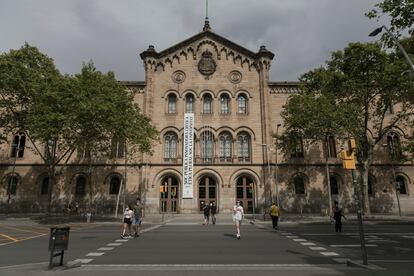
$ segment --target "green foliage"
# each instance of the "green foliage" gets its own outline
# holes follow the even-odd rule
[[[287,102],[282,113],[286,129],[284,141],[288,141],[293,137],[301,136],[311,142],[321,141],[326,135],[332,135],[338,138],[353,137],[360,141],[360,145],[366,153],[382,140],[388,131],[398,126],[402,128],[411,124],[413,113],[412,104],[407,101],[411,93],[403,72],[404,68],[399,60],[381,50],[380,44],[373,44],[351,43],[342,51],[338,51],[333,53],[325,68],[317,68],[301,76],[300,80],[302,84],[302,93],[292,95]],[[385,117],[390,104],[398,104],[398,110],[391,116]],[[285,150],[289,150],[289,145],[284,145]],[[373,158],[365,154],[363,158]]]
[[[391,17],[390,26],[390,31],[397,34],[399,37],[403,31],[408,30],[409,34],[414,35],[414,0],[384,0],[377,4],[376,4],[372,10],[366,13],[366,16],[372,19],[379,19],[385,15]],[[390,42],[390,37],[384,32],[383,37],[386,41]]]
[[[152,141],[156,139],[158,134],[156,130],[151,124],[150,119],[142,114],[138,105],[134,104],[134,93],[127,90],[117,82],[113,73],[103,74],[96,69],[91,61],[83,66],[81,73],[75,76],[75,85],[74,104],[74,122],[77,126],[77,131],[82,139],[82,141],[87,141],[88,147],[92,149],[97,153],[105,153],[109,154],[112,139],[115,138],[120,141],[127,141],[129,150],[144,152],[151,152]]]

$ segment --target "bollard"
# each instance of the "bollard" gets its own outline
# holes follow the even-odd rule
[[[87,214],[86,212],[86,217],[87,223],[90,223],[91,219],[91,215],[92,215],[89,211]]]

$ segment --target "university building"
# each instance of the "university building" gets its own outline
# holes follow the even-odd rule
[[[327,214],[329,208],[329,201],[338,200],[341,205],[350,210],[355,207],[350,172],[343,169],[338,153],[342,142],[332,137],[327,138],[327,147],[320,145],[305,146],[300,142],[295,151],[283,155],[277,147],[274,135],[284,130],[280,113],[289,95],[299,92],[298,82],[274,82],[269,79],[269,70],[275,55],[263,45],[256,51],[251,51],[215,33],[207,20],[202,31],[179,43],[160,51],[151,46],[140,54],[146,72],[144,81],[129,81],[122,82],[125,87],[135,92],[135,100],[160,132],[160,143],[155,144],[153,155],[129,156],[122,143],[114,144],[113,153],[117,158],[109,160],[89,158],[80,150],[67,166],[58,170],[58,182],[53,190],[53,210],[62,211],[76,202],[83,211],[90,208],[96,213],[112,213],[117,201],[131,203],[136,196],[142,197],[148,213],[198,213],[205,202],[217,202],[219,212],[229,213],[236,200],[241,200],[247,212],[260,212],[273,201],[277,200],[286,212],[299,213]],[[40,212],[45,210],[49,191],[49,178],[40,158],[31,151],[29,143],[24,135],[10,136],[8,144],[2,145],[0,175],[0,206],[2,211]],[[368,190],[372,213],[398,213],[398,201],[403,214],[414,214],[414,164],[393,164],[388,156],[388,148],[384,147],[377,152],[369,177]],[[395,145],[411,134],[397,130],[389,133],[383,144]],[[400,188],[397,193],[393,178]]]

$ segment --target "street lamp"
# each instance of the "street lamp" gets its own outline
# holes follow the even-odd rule
[[[279,207],[280,209],[280,204],[278,184],[278,156],[277,152],[278,146],[278,130],[281,125],[280,123],[276,125],[276,130],[275,147],[275,180],[276,196],[276,200]]]
[[[373,37],[379,34],[382,30],[383,29],[385,29],[392,39],[397,45],[403,54],[410,66],[411,71],[414,73],[414,65],[405,50],[399,42],[397,38],[389,31],[390,30],[383,25],[382,26],[376,29],[369,34],[369,36]]]

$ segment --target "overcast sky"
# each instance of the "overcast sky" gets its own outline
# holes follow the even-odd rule
[[[26,41],[54,59],[57,66],[62,73],[79,73],[83,61],[93,60],[97,68],[102,71],[114,71],[119,80],[144,80],[144,70],[139,54],[151,44],[159,51],[169,47],[201,31],[204,23],[205,11],[205,0],[0,0],[0,53],[21,47]],[[372,41],[368,34],[383,23],[365,18],[364,13],[371,9],[378,0],[209,0],[209,19],[213,31],[252,51],[257,52],[260,45],[264,45],[275,54],[271,69],[271,81],[297,80],[298,76],[316,67],[323,65],[329,58],[332,51],[341,50],[350,42],[359,41],[363,42]]]

